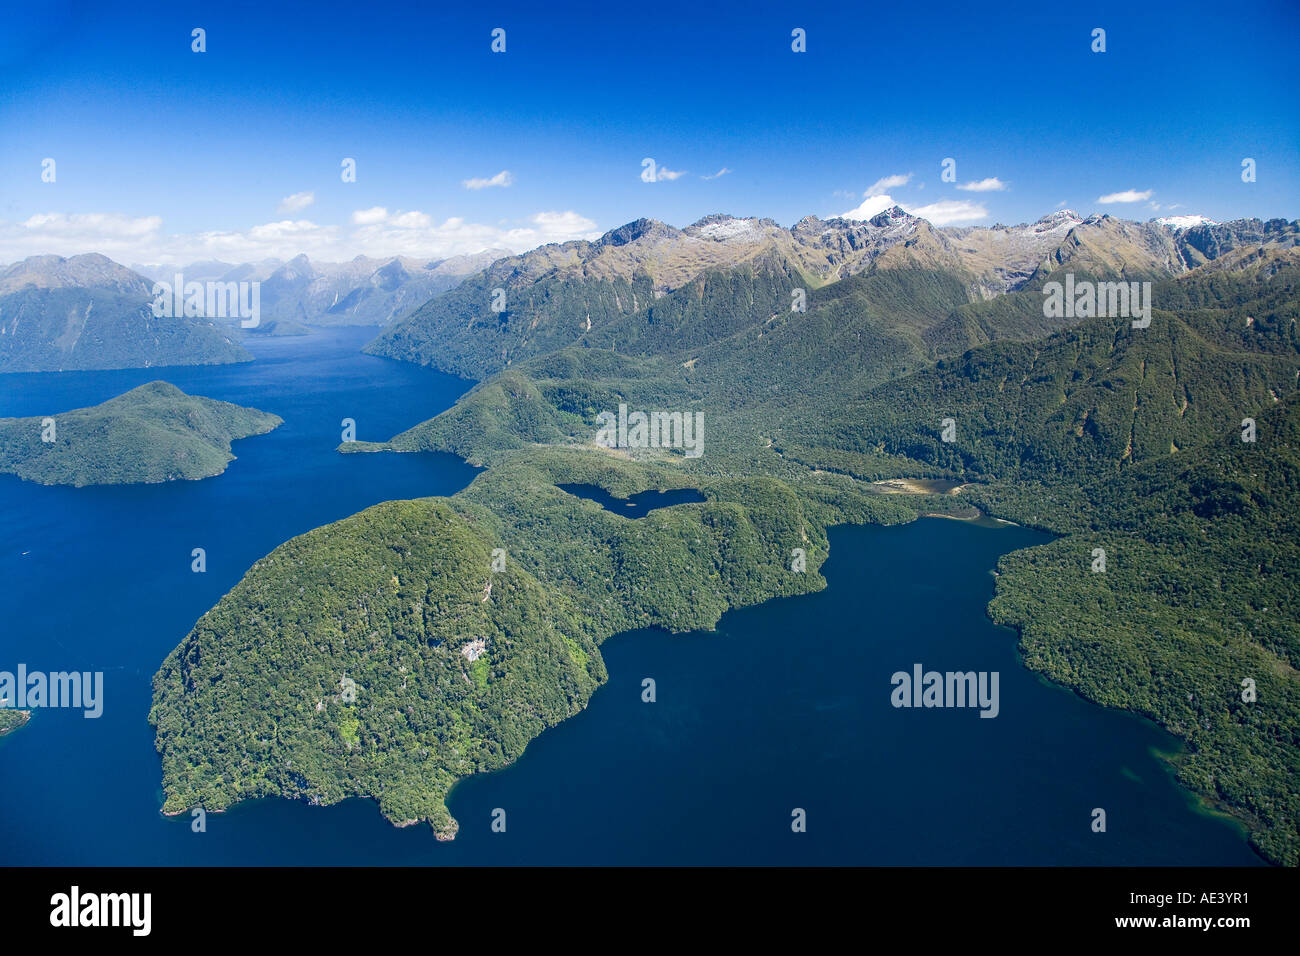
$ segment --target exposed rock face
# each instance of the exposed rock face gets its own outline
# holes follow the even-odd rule
[[[92,253],[66,258],[54,255],[33,256],[12,265],[0,273],[0,296],[26,289],[59,289],[63,288],[102,289],[126,295],[148,296],[152,285],[146,278],[102,255]]]

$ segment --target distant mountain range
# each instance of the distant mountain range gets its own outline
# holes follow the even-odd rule
[[[384,260],[359,257],[348,263],[313,263],[304,255],[285,263],[275,259],[241,265],[208,260],[184,267],[140,266],[129,269],[97,253],[65,258],[51,255],[32,256],[0,272],[0,372],[74,370],[226,363],[253,359],[239,343],[234,319],[154,318],[151,308],[154,281],[173,282],[177,272],[187,281],[260,282],[260,317],[255,333],[279,335],[306,333],[309,325],[382,325],[402,316],[491,262],[501,251],[487,251],[475,255],[425,261],[396,257]]]
[[[869,220],[803,218],[789,230],[770,220],[711,215],[683,229],[643,218],[610,231],[598,240],[547,245],[517,256],[497,250],[439,260],[356,258],[346,263],[313,263],[307,256],[240,264],[211,260],[180,267],[119,265],[101,255],[31,257],[0,272],[0,372],[202,364],[250,360],[227,320],[154,318],[149,308],[154,281],[244,282],[260,283],[260,333],[297,334],[314,325],[377,325],[385,330],[367,349],[370,353],[427,364],[470,378],[482,378],[516,361],[572,345],[643,354],[718,342],[725,328],[735,333],[757,321],[789,311],[795,290],[827,300],[885,277],[925,272],[925,296],[911,280],[870,319],[906,339],[890,374],[904,371],[911,359],[955,354],[992,340],[1033,338],[1061,328],[1026,298],[1013,302],[1006,293],[1037,287],[1062,269],[1106,280],[1162,280],[1216,261],[1229,269],[1250,258],[1244,250],[1295,246],[1298,225],[1281,220],[1248,219],[1219,224],[1193,216],[1142,223],[1063,210],[1021,226],[939,228],[894,206]],[[850,301],[850,323],[866,315]]]
[[[164,266],[132,266],[137,273],[151,280],[171,282],[178,271],[189,281],[260,281],[263,321],[286,321],[322,326],[351,325],[384,325],[411,312],[426,301],[458,284],[466,276],[482,270],[498,257],[510,254],[505,250],[492,250],[444,259],[421,260],[404,257],[376,259],[359,256],[346,263],[313,262],[304,254],[286,262],[272,258],[256,263],[233,264],[212,260],[195,263],[183,268]]]
[[[151,308],[151,281],[97,253],[65,258],[49,255],[31,257],[0,272],[0,373],[149,367],[240,362],[253,358],[237,341],[229,326],[200,319],[154,318]]]
[[[807,293],[859,276],[923,270],[945,286],[946,308],[937,301],[926,304],[927,350],[935,354],[956,353],[998,337],[1031,337],[1055,330],[1041,315],[1006,315],[980,304],[1046,281],[1047,275],[1064,269],[1109,280],[1154,280],[1178,275],[1247,246],[1294,246],[1298,236],[1296,223],[1250,219],[1185,227],[1155,221],[1142,223],[1063,210],[1026,225],[939,229],[895,206],[866,221],[806,217],[787,230],[770,220],[713,215],[681,230],[646,218],[612,230],[594,242],[576,241],[501,258],[384,332],[367,350],[375,354],[427,364],[478,379],[508,364],[569,345],[641,352],[663,350],[666,327],[679,345],[717,340],[719,317],[743,311],[735,327],[791,310],[793,289]],[[504,309],[493,311],[495,288],[504,292]]]

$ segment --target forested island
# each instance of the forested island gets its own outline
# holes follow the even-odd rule
[[[267,433],[283,423],[279,416],[229,403],[188,395],[169,383],[157,381],[133,389],[96,406],[41,416],[0,419],[0,471],[47,485],[59,484],[76,486],[141,483],[201,479],[221,474],[234,458],[230,448],[233,440]]]
[[[24,726],[30,718],[30,712],[23,710],[18,710],[7,707],[0,707],[0,738]]]

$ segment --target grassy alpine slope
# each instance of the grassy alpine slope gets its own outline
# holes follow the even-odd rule
[[[267,433],[283,423],[278,416],[225,402],[188,395],[169,383],[158,381],[138,387],[98,405],[45,416],[0,419],[0,471],[44,484],[89,485],[138,483],[210,477],[222,473],[234,457],[230,452],[232,440]]]

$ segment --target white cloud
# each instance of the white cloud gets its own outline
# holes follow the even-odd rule
[[[314,192],[305,191],[290,195],[281,200],[276,212],[283,214],[291,214],[296,213],[312,205],[315,201]]]
[[[911,206],[897,202],[887,194],[867,198],[856,209],[840,214],[840,218],[855,219],[868,219],[896,205],[901,206],[906,213],[926,219],[937,226],[972,222],[987,218],[989,213],[982,203],[965,200],[945,200],[921,206]]]
[[[1067,200],[1063,200],[1057,204],[1056,208],[1061,209],[1066,208],[1068,202]]]
[[[936,226],[973,222],[988,218],[989,212],[982,203],[965,200],[945,200],[923,206],[911,208],[904,207],[909,214],[926,219]]]
[[[973,192],[1003,191],[1007,188],[1006,184],[996,177],[990,177],[982,180],[960,184],[955,187],[959,190]]]
[[[883,211],[897,204],[890,196],[886,195],[872,196],[865,199],[857,208],[839,215],[839,218],[854,219],[869,219]]]
[[[424,213],[401,213],[361,227],[349,237],[351,244],[364,254],[375,256],[400,254],[415,257],[436,257],[471,253],[493,248],[503,248],[519,252],[550,243],[566,242],[575,239],[596,239],[601,234],[594,222],[572,211],[543,211],[533,215],[523,224],[490,225],[468,222],[462,217],[450,217],[436,224]],[[335,258],[350,258],[352,254]]]
[[[309,236],[317,234],[321,227],[308,220],[284,220],[255,226],[248,233],[252,238],[258,241],[279,241],[293,238],[299,236]]]
[[[663,180],[673,181],[685,175],[685,171],[677,171],[661,166],[656,171],[656,180]]]
[[[73,214],[47,213],[34,215],[21,222],[0,221],[0,262],[13,262],[35,254],[71,255],[95,251],[119,260],[138,248],[152,244],[158,240],[163,221],[160,216],[133,217],[109,213]]]
[[[162,218],[158,216],[140,217],[136,218],[113,214],[76,214],[49,213],[33,215],[21,225],[25,228],[53,235],[75,237],[85,234],[99,234],[109,239],[120,238],[137,238],[155,233],[161,228]]]
[[[868,198],[884,195],[890,189],[905,185],[911,180],[913,173],[906,174],[896,174],[884,177],[876,181],[873,185],[869,187],[864,196]]]
[[[395,215],[389,219],[389,223],[395,228],[408,229],[426,229],[432,226],[432,218],[427,214],[417,211],[411,211]]]
[[[1098,198],[1097,202],[1105,204],[1138,202],[1148,200],[1153,194],[1153,190],[1138,191],[1130,189],[1123,191],[1104,195]]]
[[[730,169],[724,166],[716,173],[712,175],[703,175],[701,178],[708,180],[719,178],[732,172]]]
[[[479,190],[491,187],[510,187],[513,183],[513,177],[509,170],[504,170],[488,178],[471,178],[463,181],[464,188],[472,190]]]
[[[0,263],[17,261],[32,255],[52,253],[67,256],[98,251],[121,263],[186,264],[208,258],[230,262],[254,262],[269,258],[290,259],[301,253],[321,261],[347,261],[358,255],[381,257],[403,255],[419,258],[440,258],[501,247],[518,253],[547,243],[599,238],[597,223],[573,211],[541,211],[525,219],[491,225],[466,221],[463,217],[450,217],[439,223],[421,210],[389,212],[384,206],[352,212],[350,225],[325,225],[306,220],[287,219],[255,225],[244,230],[214,231],[170,235],[163,233],[161,216],[134,217],[106,214],[42,214],[21,222],[0,221]]]

